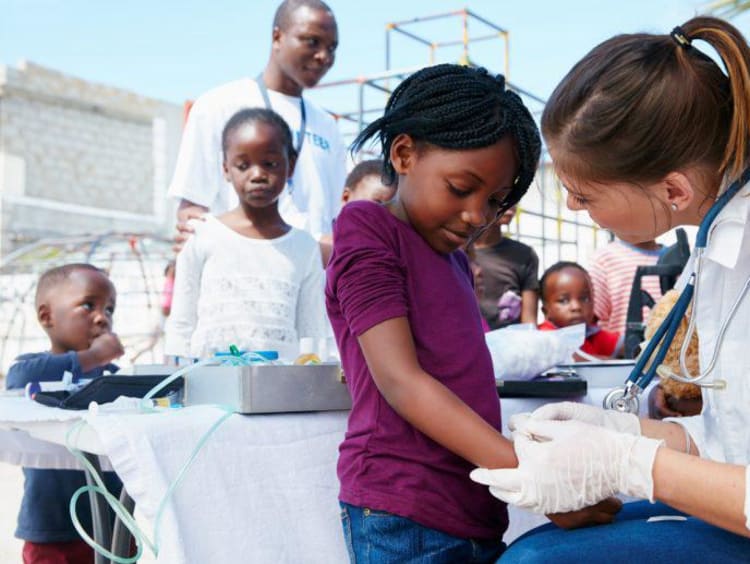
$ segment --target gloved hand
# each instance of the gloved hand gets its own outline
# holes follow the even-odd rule
[[[512,430],[520,426],[518,421],[523,421],[527,417],[532,420],[546,420],[559,421],[574,420],[605,428],[613,431],[635,435],[641,435],[640,419],[635,415],[630,413],[624,413],[612,410],[607,410],[582,403],[570,402],[562,402],[543,405],[530,414],[520,414],[511,418],[508,427]]]
[[[653,501],[653,486],[652,469],[657,450],[663,441],[621,433],[575,421],[551,421],[529,420],[513,434],[514,445],[519,462],[517,469],[476,469],[470,475],[474,481],[490,486],[490,492],[501,500],[543,514],[566,512],[588,507],[617,492]]]

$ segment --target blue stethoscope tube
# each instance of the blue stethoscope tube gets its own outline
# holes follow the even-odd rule
[[[699,279],[702,256],[707,245],[709,232],[716,218],[728,203],[750,179],[750,167],[718,197],[701,222],[696,236],[694,256],[694,270],[679,298],[637,359],[635,365],[623,387],[616,388],[607,394],[603,402],[605,408],[634,413],[638,413],[639,407],[638,395],[649,385],[663,361],[685,315],[693,300]],[[748,287],[746,283],[719,333],[713,359],[705,373],[696,378],[677,377],[679,381],[697,382],[707,376],[713,366],[727,326]],[[680,359],[682,370],[686,373],[684,366],[684,355],[694,327],[695,306],[691,314],[688,331],[681,350]],[[654,360],[648,364],[655,352]]]

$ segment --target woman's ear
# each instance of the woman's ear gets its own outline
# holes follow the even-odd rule
[[[663,194],[667,205],[674,211],[684,211],[693,203],[696,193],[691,177],[682,172],[676,171],[666,175],[662,181],[664,189]]]
[[[399,134],[393,141],[390,147],[389,156],[392,166],[398,175],[407,174],[416,160],[417,152],[416,144],[413,138],[407,134]]]

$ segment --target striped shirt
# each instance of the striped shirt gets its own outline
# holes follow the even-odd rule
[[[622,241],[616,240],[593,254],[589,270],[593,287],[594,311],[602,329],[625,334],[627,311],[636,267],[655,265],[662,252],[662,248],[654,250],[643,250]],[[641,286],[656,302],[661,296],[659,278],[655,276],[642,277]],[[643,320],[647,319],[648,309],[644,307]]]

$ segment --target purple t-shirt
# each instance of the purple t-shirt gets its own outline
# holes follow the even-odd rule
[[[341,484],[340,499],[353,505],[390,512],[458,537],[498,539],[508,526],[506,505],[490,495],[487,488],[469,480],[473,465],[419,432],[396,413],[379,392],[368,369],[357,338],[372,327],[391,318],[406,317],[410,325],[420,366],[452,391],[496,429],[500,429],[500,408],[489,351],[486,346],[466,255],[459,251],[447,255],[434,252],[412,227],[396,218],[383,205],[361,200],[345,206],[334,225],[334,251],[327,269],[326,304],[341,356],[342,366],[353,401],[345,438],[339,449],[338,474]]]

